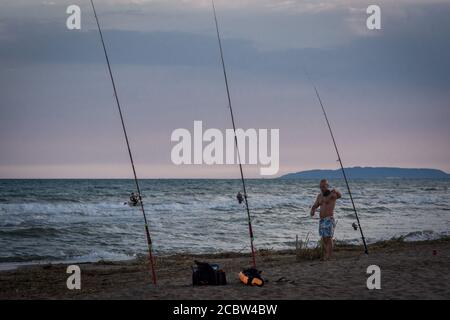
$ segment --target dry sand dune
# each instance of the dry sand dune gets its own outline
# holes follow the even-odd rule
[[[195,256],[179,255],[157,259],[159,281],[158,286],[151,285],[147,265],[142,261],[111,263],[80,264],[82,272],[82,291],[69,291],[66,287],[66,265],[53,265],[26,267],[11,271],[0,272],[0,299],[7,299],[389,299],[450,299],[450,240],[445,240],[407,243],[392,241],[371,246],[371,256],[362,255],[360,248],[350,247],[342,247],[337,249],[335,260],[327,262],[316,260],[304,260],[297,261],[295,252],[259,252],[258,258],[259,266],[268,282],[263,288],[247,287],[238,282],[237,275],[241,268],[248,266],[250,257],[236,254],[227,254],[208,256]],[[219,287],[192,287],[190,266],[194,259],[218,263],[226,270],[230,285]],[[366,270],[368,265],[379,265],[382,271],[381,282],[382,290],[369,291],[366,286],[367,275]]]

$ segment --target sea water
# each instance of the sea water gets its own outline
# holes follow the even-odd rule
[[[129,259],[146,253],[146,241],[142,214],[139,207],[124,205],[134,187],[133,180],[0,180],[0,264],[36,263],[77,261],[120,260]],[[244,207],[237,202],[236,195],[241,189],[240,180],[142,180],[141,185],[155,251],[159,254],[188,253],[249,252],[249,245],[247,214]],[[406,241],[435,239],[450,234],[450,180],[388,180],[356,180],[351,182],[355,202],[359,212],[363,230],[369,243],[404,236]],[[313,245],[318,239],[318,218],[310,218],[309,211],[319,191],[317,181],[264,179],[247,181],[250,207],[257,249],[294,249],[296,236],[301,240],[309,239]],[[341,180],[330,182],[343,193],[343,199],[338,201],[336,209],[337,228],[335,236],[338,241],[354,244],[360,244],[360,233],[352,228],[352,223],[356,221],[345,185]]]

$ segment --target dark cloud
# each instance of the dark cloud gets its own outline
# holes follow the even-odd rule
[[[232,68],[253,74],[262,74],[292,78],[302,77],[302,65],[306,65],[310,71],[331,81],[375,81],[389,83],[448,87],[450,80],[450,43],[444,30],[450,30],[450,4],[407,8],[407,19],[386,15],[382,30],[378,36],[365,36],[356,38],[350,42],[329,47],[276,50],[260,50],[256,44],[248,40],[225,38],[224,43],[227,62]],[[217,43],[214,34],[209,35],[184,32],[145,32],[114,30],[105,30],[105,38],[113,63],[119,64],[215,67],[218,61]],[[60,26],[41,24],[37,26],[11,23],[7,25],[6,31],[15,35],[9,39],[3,40],[0,49],[0,59],[5,63],[104,63],[97,31],[69,31]],[[287,31],[295,43],[295,33]]]

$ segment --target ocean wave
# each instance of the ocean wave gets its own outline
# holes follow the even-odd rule
[[[61,262],[68,263],[76,262],[79,263],[88,262],[109,261],[123,261],[130,260],[136,258],[137,254],[130,254],[112,251],[101,250],[99,251],[92,251],[88,253],[81,255],[71,257],[67,257],[65,260],[61,260]]]
[[[137,257],[137,254],[125,253],[110,251],[101,250],[97,251],[92,251],[84,254],[71,256],[43,255],[42,256],[36,255],[18,256],[14,256],[0,257],[0,264],[6,264],[11,268],[14,268],[14,264],[19,265],[45,264],[72,263],[82,263],[104,261],[125,261],[133,259]],[[5,269],[0,265],[0,270]]]
[[[240,209],[241,208],[236,207],[224,206],[213,206],[208,209],[215,211],[224,212],[230,213]]]
[[[44,255],[43,256],[37,255],[33,255],[29,254],[31,255],[21,255],[23,256],[17,255],[0,257],[0,265],[1,266],[1,264],[9,264],[11,263],[20,265],[24,263],[30,263],[34,262],[36,263],[40,261],[57,261],[62,258],[60,256],[56,256]],[[5,269],[4,268],[0,267],[0,271]]]
[[[58,236],[61,232],[59,229],[51,227],[27,227],[29,228],[6,229],[0,229],[0,237],[6,236],[4,237],[32,238],[51,237]]]
[[[74,202],[66,203],[33,202],[29,203],[6,203],[0,204],[0,210],[8,214],[14,214],[19,213],[24,215],[35,214],[41,214],[48,218],[50,215],[73,214],[85,215],[106,213],[110,210],[123,210],[129,208],[122,203],[103,202],[93,203]]]
[[[436,240],[443,238],[448,236],[448,232],[438,233],[431,230],[425,230],[423,231],[417,231],[411,232],[402,237],[403,240],[407,242],[423,241]]]

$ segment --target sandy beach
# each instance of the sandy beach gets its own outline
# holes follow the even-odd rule
[[[389,241],[370,246],[370,256],[364,255],[359,247],[338,247],[334,260],[326,262],[318,260],[298,259],[294,251],[258,251],[259,269],[263,270],[263,274],[268,283],[262,288],[243,286],[236,277],[240,269],[249,265],[249,257],[241,254],[204,255],[200,256],[178,255],[157,258],[158,283],[156,287],[152,285],[147,265],[143,260],[120,262],[104,262],[80,264],[82,272],[82,290],[69,291],[66,287],[66,265],[44,265],[24,267],[14,270],[0,272],[0,299],[193,299],[197,300],[214,299],[310,299],[450,299],[450,239],[410,243],[399,241]],[[191,267],[195,259],[220,264],[227,273],[229,285],[220,287],[191,287]],[[381,290],[368,290],[366,286],[367,277],[366,270],[369,265],[378,265],[381,269]]]

